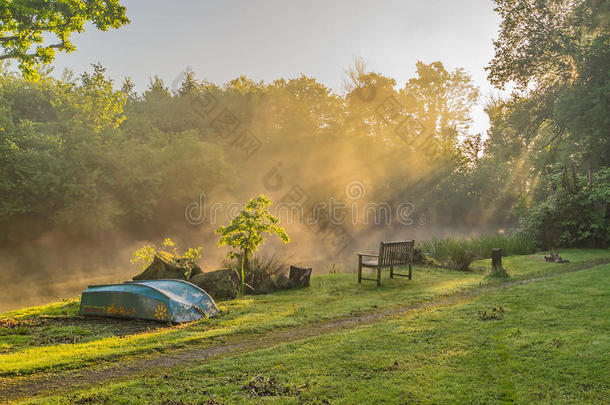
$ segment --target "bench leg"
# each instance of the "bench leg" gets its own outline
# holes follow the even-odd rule
[[[377,286],[380,286],[381,284],[381,267],[378,267],[377,270]]]
[[[358,281],[359,285],[361,283],[362,271],[362,256],[359,256],[358,265]]]
[[[410,281],[412,278],[412,265],[413,264],[409,263],[409,270],[408,277]]]
[[[390,278],[393,278],[394,274],[393,270],[393,266],[390,266]]]

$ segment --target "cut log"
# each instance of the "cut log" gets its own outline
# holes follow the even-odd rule
[[[312,271],[312,268],[302,268],[294,266],[290,266],[289,281],[290,288],[308,287],[310,283],[310,279]]]

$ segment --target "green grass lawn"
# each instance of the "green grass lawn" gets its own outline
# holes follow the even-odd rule
[[[0,376],[26,375],[37,372],[81,368],[100,361],[138,355],[182,347],[194,343],[205,345],[232,335],[250,333],[314,322],[319,320],[345,316],[379,308],[423,302],[440,296],[474,288],[491,280],[486,279],[484,271],[466,273],[416,265],[413,280],[399,279],[389,280],[385,271],[382,287],[377,288],[374,283],[357,284],[355,274],[340,273],[312,278],[312,287],[303,290],[285,291],[269,295],[253,296],[231,301],[219,302],[223,314],[211,320],[176,326],[152,324],[138,326],[137,330],[129,330],[129,323],[108,325],[104,322],[75,318],[78,308],[78,299],[8,313],[0,316],[32,320],[33,324],[11,329],[0,329]],[[507,257],[503,260],[513,278],[525,278],[552,272],[564,271],[586,263],[610,257],[609,250],[573,250],[561,252],[572,263],[560,264],[544,263],[540,255]],[[488,261],[480,261],[474,267],[489,268]]]
[[[181,404],[254,403],[321,404],[434,403],[606,403],[610,395],[610,373],[608,369],[610,349],[610,265],[605,264],[580,272],[565,274],[534,283],[488,292],[478,297],[448,307],[420,311],[400,318],[241,355],[225,357],[194,368],[177,369],[156,378],[137,378],[63,396],[37,400],[33,403],[109,403],[113,404],[152,403]]]

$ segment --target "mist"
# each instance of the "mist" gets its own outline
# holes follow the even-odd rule
[[[271,236],[258,254],[279,255],[296,265],[312,266],[316,275],[335,269],[353,271],[356,252],[376,252],[380,241],[416,239],[453,235],[468,236],[509,226],[515,219],[493,215],[503,208],[468,195],[457,181],[471,170],[483,147],[468,155],[460,146],[471,135],[472,114],[479,92],[463,69],[447,71],[441,63],[418,63],[416,76],[401,85],[389,77],[369,70],[360,58],[346,69],[345,93],[336,94],[313,78],[279,79],[271,83],[255,82],[243,76],[224,84],[213,84],[188,70],[177,88],[171,90],[158,78],[152,78],[147,90],[137,94],[127,81],[120,86],[105,76],[105,69],[97,64],[78,81],[66,82],[48,77],[32,87],[9,75],[3,81],[4,98],[12,102],[12,115],[34,119],[49,143],[44,145],[53,160],[32,158],[37,171],[48,177],[25,191],[28,201],[7,195],[6,205],[20,207],[13,212],[5,211],[2,218],[0,312],[77,295],[89,284],[129,281],[140,269],[129,262],[135,250],[146,244],[157,245],[168,236],[183,249],[202,246],[201,267],[206,271],[222,268],[228,249],[217,247],[216,229],[229,221],[249,199],[265,193],[275,204],[271,207],[292,240],[285,246]],[[81,110],[86,99],[101,103],[112,115]],[[34,100],[37,87],[58,88],[58,92]],[[29,99],[44,112],[42,116],[16,100]],[[75,108],[70,112],[55,108],[63,98]]]

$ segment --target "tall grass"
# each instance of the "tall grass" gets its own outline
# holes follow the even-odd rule
[[[245,273],[246,293],[268,293],[281,288],[280,282],[282,277],[287,280],[287,276],[290,266],[287,258],[274,254],[270,256],[256,254],[250,258],[245,269]],[[225,267],[232,269],[239,275],[241,272],[241,264],[240,260],[227,260],[223,262]]]
[[[492,235],[469,238],[451,238],[441,239],[435,238],[418,243],[418,247],[421,252],[435,259],[440,262],[444,262],[466,252],[478,258],[490,258],[492,249],[495,248],[501,248],[503,256],[510,255],[529,254],[535,252],[535,241],[533,237],[520,233],[511,235]]]

